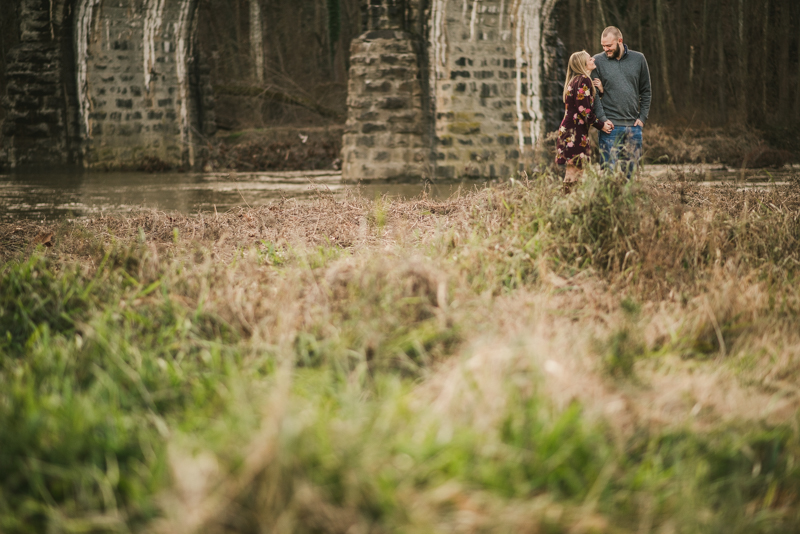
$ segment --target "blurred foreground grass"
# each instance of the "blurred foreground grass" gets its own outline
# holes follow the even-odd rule
[[[5,222],[0,231],[0,532],[787,532],[800,530],[800,441],[797,416],[800,361],[800,190],[796,184],[762,191],[701,187],[678,181],[626,184],[611,178],[590,178],[565,199],[550,175],[473,192],[442,202],[327,198],[304,205],[286,202],[219,215],[189,217],[155,212],[46,227]]]

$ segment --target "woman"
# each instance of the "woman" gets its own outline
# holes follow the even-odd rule
[[[556,164],[567,166],[564,181],[564,192],[568,194],[578,181],[582,172],[583,164],[589,161],[591,152],[589,141],[589,125],[601,130],[607,124],[598,120],[592,108],[596,91],[589,74],[595,69],[595,59],[585,51],[573,53],[568,64],[563,96],[566,112],[560,126],[556,143]]]

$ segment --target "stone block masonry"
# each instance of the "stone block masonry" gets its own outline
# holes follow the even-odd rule
[[[404,180],[471,177],[507,177],[534,163],[534,148],[559,115],[559,86],[550,82],[564,54],[554,53],[551,14],[555,0],[362,0],[363,33],[352,42],[348,94],[348,117],[343,142],[343,178],[351,181],[381,179]],[[214,132],[213,100],[207,74],[200,68],[193,48],[198,0],[20,0],[20,44],[9,53],[7,93],[3,103],[8,110],[3,130],[11,167],[76,163],[99,169],[135,168],[154,159],[184,169],[196,165],[198,138]]]
[[[348,93],[348,117],[343,142],[343,176],[350,181],[381,179],[419,181],[430,174],[430,146],[426,126],[427,117],[423,106],[418,64],[418,45],[407,32],[386,29],[367,32],[351,44],[351,63]]]
[[[354,61],[358,55],[358,66],[351,69],[351,77],[367,79],[365,83],[351,81],[349,88],[349,130],[343,144],[345,160],[344,177],[351,180],[389,178],[399,175],[397,162],[414,162],[414,169],[430,179],[481,178],[509,177],[534,163],[535,150],[551,120],[555,88],[542,81],[554,75],[560,55],[549,50],[558,39],[553,37],[551,15],[555,0],[432,0],[425,11],[426,19],[414,45],[409,47],[418,57],[403,60],[427,71],[418,76],[422,95],[419,101],[423,112],[413,117],[425,121],[413,144],[387,128],[383,136],[363,136],[365,124],[360,124],[361,118],[375,117],[387,123],[389,115],[370,104],[367,115],[360,115],[371,94],[380,91],[385,101],[399,95],[399,88],[380,68],[381,48],[365,46],[363,36],[353,44]]]
[[[118,0],[114,2],[83,0],[77,12],[78,88],[82,136],[84,140],[84,164],[91,168],[121,168],[139,165],[143,159],[158,160],[172,166],[194,167],[195,163],[195,134],[199,129],[193,112],[190,73],[190,65],[193,60],[191,38],[195,6],[193,0]]]
[[[21,44],[10,51],[7,93],[4,104],[9,111],[2,130],[8,141],[8,161],[13,168],[75,164],[101,169],[137,168],[145,162],[161,161],[171,166],[189,168],[196,163],[195,148],[198,134],[211,135],[214,131],[213,99],[207,72],[198,63],[194,48],[196,0],[22,0],[20,15]]]
[[[3,127],[3,135],[8,141],[7,159],[11,166],[41,166],[75,161],[77,147],[73,136],[76,126],[74,109],[70,110],[66,103],[75,97],[74,84],[64,83],[65,71],[69,70],[69,56],[65,58],[63,52],[70,40],[65,38],[64,17],[55,17],[55,21],[51,20],[52,6],[48,0],[24,0],[20,6],[20,44],[10,50],[7,56],[7,74],[8,83],[3,103],[8,111]]]
[[[534,148],[543,133],[545,118],[542,104],[543,40],[544,21],[548,20],[552,2],[537,0],[433,0],[429,40],[431,93],[435,106],[435,133],[436,175],[440,178],[473,177],[491,178],[508,177],[533,164]]]

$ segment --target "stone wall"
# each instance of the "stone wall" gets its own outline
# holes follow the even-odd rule
[[[382,103],[400,94],[400,85],[384,75],[380,67],[381,49],[368,51],[365,35],[355,41],[353,50],[359,54],[351,69],[351,77],[367,79],[369,83],[350,82],[349,123],[352,133],[344,138],[345,178],[353,180],[400,176],[397,164],[414,162],[413,170],[406,167],[406,174],[412,178],[421,173],[431,179],[507,177],[534,163],[535,149],[559,113],[560,97],[558,83],[543,83],[555,74],[564,58],[551,27],[551,15],[555,0],[432,0],[425,10],[426,16],[414,43],[405,49],[417,52],[417,58],[406,57],[407,66],[415,63],[421,72],[418,78],[422,95],[418,101],[424,122],[413,144],[405,142],[400,132],[388,128],[391,117],[385,113],[376,115],[387,127],[383,136],[366,138],[355,135],[359,126],[364,101],[380,87]],[[389,148],[392,159],[377,157]],[[361,66],[371,61],[371,69]],[[368,142],[369,150],[359,148]]]
[[[21,43],[9,52],[7,95],[3,105],[9,110],[3,127],[10,167],[80,164],[88,168],[116,169],[133,168],[159,161],[169,166],[193,167],[197,160],[196,148],[200,136],[214,133],[213,97],[207,70],[198,63],[194,48],[196,0],[116,0],[112,2],[97,0],[22,0],[20,12]]]
[[[3,104],[7,111],[2,133],[6,141],[6,157],[11,167],[36,166],[48,166],[74,163],[78,157],[76,106],[69,103],[75,101],[76,94],[71,61],[73,56],[71,48],[71,13],[62,6],[52,6],[50,0],[23,0],[19,7],[20,29],[20,43],[8,52],[6,76],[7,80],[6,93]]]
[[[421,61],[424,56],[419,3],[401,0],[372,0],[363,3],[362,18],[365,32],[352,42],[348,88],[348,117],[343,140],[343,177],[349,181],[380,179],[418,181],[432,174],[429,101],[423,90],[426,80],[424,65]]]
[[[418,43],[406,32],[390,30],[379,30],[366,33],[354,41],[351,47],[351,63],[348,93],[348,119],[343,140],[343,176],[350,181],[381,179],[419,181],[430,174],[430,143],[426,128],[427,117],[423,107],[418,60]]]
[[[352,42],[347,124],[343,141],[343,173],[346,180],[396,179],[403,180],[469,177],[506,177],[534,163],[535,147],[560,116],[560,83],[549,82],[565,58],[550,24],[554,0],[363,0],[363,34]],[[170,166],[193,167],[198,161],[197,149],[203,136],[214,133],[213,101],[208,74],[198,63],[194,47],[197,0],[20,0],[20,44],[9,53],[7,96],[4,103],[9,112],[3,127],[9,162],[15,167],[77,163],[93,168],[133,168],[158,161]]]
[[[193,49],[193,28],[196,5],[195,0],[118,0],[112,3],[95,0],[82,0],[76,13],[76,48],[78,52],[78,94],[81,133],[84,140],[84,164],[89,167],[135,167],[145,159],[161,161],[170,166],[194,167],[196,158],[196,133],[201,130],[196,111],[198,104],[192,89]]]

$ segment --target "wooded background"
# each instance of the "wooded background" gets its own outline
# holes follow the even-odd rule
[[[760,128],[793,129],[800,118],[800,0],[561,0],[555,8],[556,27],[568,54],[584,48],[592,54],[600,52],[600,35],[604,26],[615,25],[623,31],[626,45],[645,54],[649,63],[653,89],[651,120],[666,126],[710,127],[751,125]],[[347,54],[350,40],[360,33],[358,0],[204,0],[201,9],[202,32],[208,36],[198,40],[212,59],[216,79],[243,80],[253,71],[248,6],[258,2],[262,15],[264,84],[280,91],[314,100],[343,114],[346,96]],[[279,120],[281,106],[266,106]]]
[[[235,123],[251,122],[253,126],[315,120],[343,122],[346,114],[346,98],[350,43],[360,32],[359,0],[202,0],[200,5],[198,45],[204,60],[208,62],[219,101],[218,117],[224,124],[227,119]],[[243,99],[256,101],[241,102],[238,111],[235,103]]]
[[[612,25],[619,27],[629,47],[645,54],[649,65],[653,90],[651,119],[665,125],[706,126],[740,126],[746,124],[757,127],[796,129],[800,113],[798,86],[800,73],[800,0],[561,0],[556,8],[559,35],[569,52],[585,49],[593,54],[601,51],[600,35],[603,28]]]

